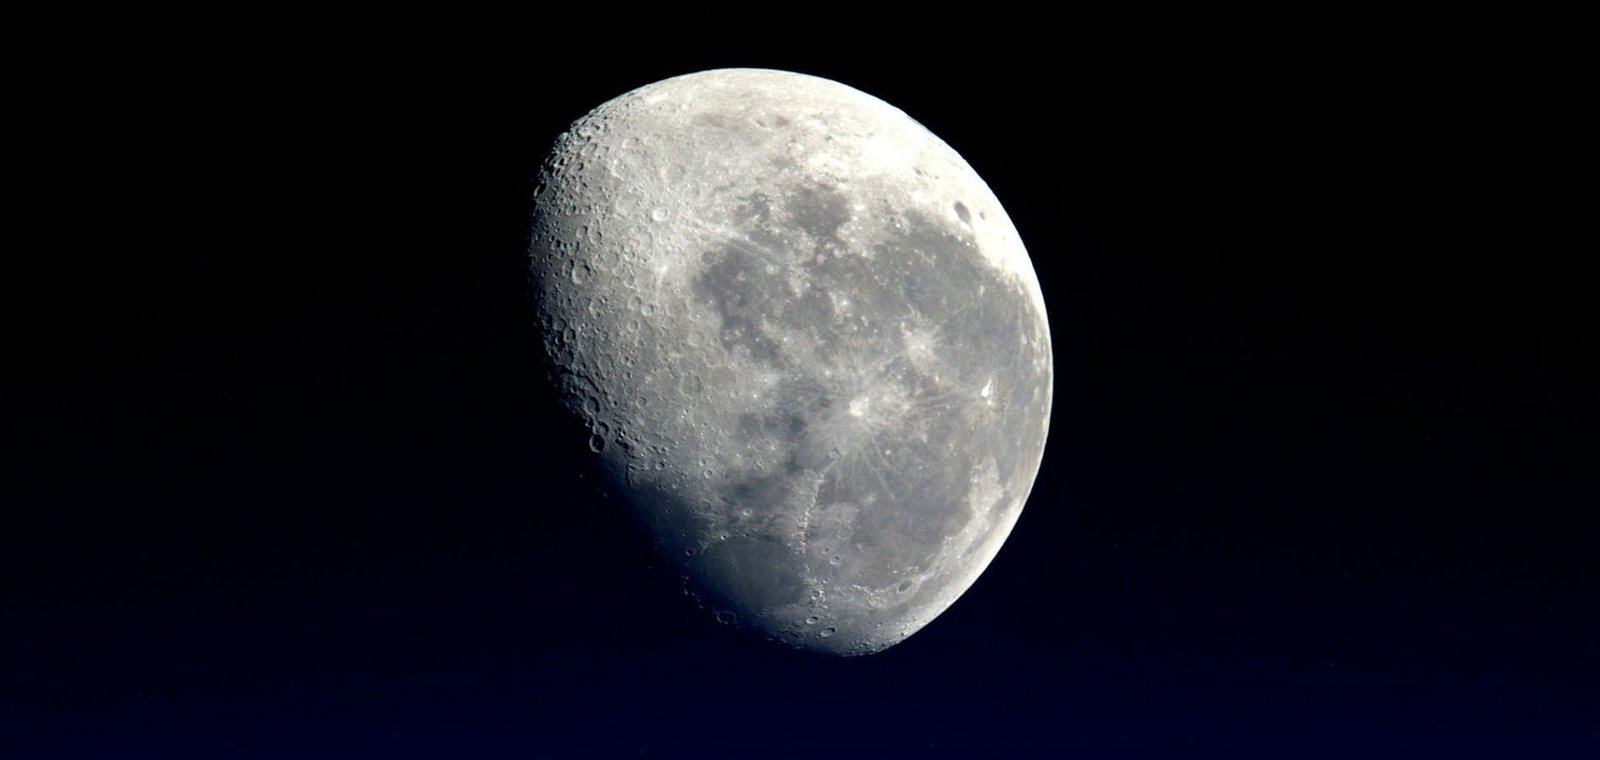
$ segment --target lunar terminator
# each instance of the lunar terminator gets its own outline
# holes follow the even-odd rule
[[[801,648],[842,655],[880,652],[919,630],[951,605],[990,563],[1017,521],[1039,468],[1049,422],[1053,373],[1049,330],[1040,286],[1020,237],[989,187],[955,151],[896,107],[835,81],[773,70],[735,69],[695,73],[644,86],[601,105],[562,133],[543,168],[536,193],[530,257],[541,332],[566,404],[588,427],[588,444],[616,488],[648,526],[659,549],[680,568],[692,593],[722,619]]]

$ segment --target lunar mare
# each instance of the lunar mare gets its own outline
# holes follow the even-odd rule
[[[540,329],[564,401],[589,430],[588,447],[686,579],[687,589],[721,618],[801,648],[844,655],[878,652],[910,636],[950,606],[989,565],[1017,520],[1037,473],[1048,429],[1053,379],[1050,339],[1040,286],[1019,235],[990,189],[955,151],[901,111],[869,95],[830,80],[771,70],[717,70],[677,77],[639,88],[597,107],[557,139],[536,190],[530,257]]]

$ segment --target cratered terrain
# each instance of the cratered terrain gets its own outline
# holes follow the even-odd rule
[[[536,192],[530,256],[539,324],[561,396],[587,429],[587,446],[698,599],[720,619],[805,649],[846,655],[881,651],[917,631],[950,606],[987,567],[1016,523],[1038,471],[1050,421],[1052,345],[1040,286],[1021,239],[990,188],[954,150],[899,109],[841,83],[789,72],[744,69],[700,72],[640,87],[598,107],[562,133],[544,165]]]

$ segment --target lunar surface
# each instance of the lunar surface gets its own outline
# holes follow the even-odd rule
[[[878,652],[912,635],[949,607],[993,560],[1018,518],[1037,474],[1047,434],[1052,390],[1052,349],[1040,287],[1021,238],[990,189],[956,152],[901,111],[867,94],[830,80],[771,70],[715,70],[673,78],[631,91],[596,108],[559,137],[541,172],[529,251],[540,327],[562,397],[588,429],[587,446],[684,577],[686,590],[719,619],[801,648],[841,655]]]

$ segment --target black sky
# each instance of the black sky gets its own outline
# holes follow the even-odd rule
[[[14,207],[11,339],[0,407],[0,757],[543,757],[1060,755],[1095,757],[1579,757],[1600,748],[1600,564],[1594,552],[1599,403],[1592,252],[1568,227],[1592,214],[1578,92],[1561,82],[1575,55],[1552,24],[1414,17],[884,18],[868,23],[814,9],[652,11],[590,3],[560,16],[82,18],[33,39],[13,94],[11,156],[25,200]],[[965,597],[921,633],[880,656],[836,661],[788,651],[722,628],[688,605],[613,502],[601,498],[542,386],[522,262],[535,169],[563,126],[607,98],[667,76],[723,66],[783,68],[837,79],[898,105],[962,153],[1006,205],[1036,264],[1050,315],[1057,369],[1052,433],[1033,496],[1005,550]]]

